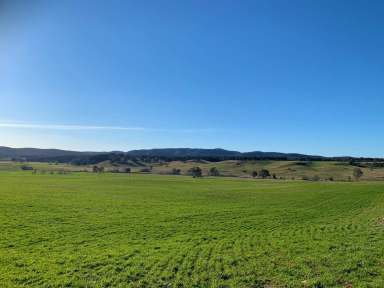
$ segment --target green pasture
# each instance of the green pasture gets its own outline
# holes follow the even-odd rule
[[[160,175],[71,173],[62,175],[36,174],[29,172],[0,172],[0,287],[250,287],[384,287],[384,182],[316,182],[219,178],[194,179],[186,176],[164,176]]]

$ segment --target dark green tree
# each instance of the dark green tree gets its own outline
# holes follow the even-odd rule
[[[177,168],[173,168],[171,172],[171,174],[176,175],[180,175],[181,171],[181,170]]]
[[[264,179],[271,176],[269,171],[266,169],[262,169],[261,171],[260,169],[259,176]]]
[[[363,176],[363,172],[360,168],[356,167],[355,169],[354,167],[353,173],[353,177],[357,180],[358,180]]]
[[[127,173],[131,173],[131,168],[130,167],[126,167],[125,169],[124,167],[124,172]]]
[[[211,167],[209,171],[209,175],[212,176],[220,176],[219,170],[215,167]]]
[[[194,167],[190,169],[189,172],[189,173],[193,178],[202,177],[202,171],[200,167]]]

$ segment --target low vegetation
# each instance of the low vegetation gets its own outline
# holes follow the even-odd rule
[[[1,287],[248,287],[384,287],[384,196],[384,182],[322,182],[257,180],[219,177],[196,178],[181,176],[165,176],[149,174],[102,173],[36,174],[20,170],[0,173],[0,279]]]
[[[195,177],[217,176],[228,177],[255,178],[289,180],[296,179],[300,179],[308,181],[347,181],[370,180],[384,180],[384,166],[376,162],[372,163],[362,162],[357,165],[355,162],[307,161],[250,161],[230,160],[218,162],[212,162],[201,160],[191,160],[189,161],[153,162],[149,163],[141,162],[130,162],[129,165],[112,163],[108,161],[101,162],[95,165],[75,165],[59,163],[24,162],[0,161],[0,170],[37,170],[38,173],[45,173],[61,171],[74,172],[90,172],[101,173],[105,172],[124,173],[148,173],[155,174],[188,175],[193,176],[191,170],[197,167],[201,170],[201,175]]]
[[[364,174],[362,170],[361,169],[356,167],[355,169],[354,167],[353,174],[353,175],[356,180],[359,180],[363,175]]]

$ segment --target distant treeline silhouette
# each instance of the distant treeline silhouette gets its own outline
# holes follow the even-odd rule
[[[265,152],[258,151],[250,152],[241,152],[222,149],[205,149],[181,148],[146,149],[123,152],[118,151],[110,152],[82,152],[53,149],[19,148],[0,147],[0,159],[7,160],[69,163],[80,165],[87,164],[96,164],[105,161],[111,161],[112,163],[123,164],[129,163],[134,166],[142,166],[141,162],[150,163],[174,161],[187,161],[191,160],[217,162],[227,160],[268,160],[291,161],[332,161],[349,162],[357,166],[362,162],[379,162],[384,161],[382,158],[361,158],[345,156],[346,157],[328,157],[295,153]],[[378,167],[384,164],[377,163]]]

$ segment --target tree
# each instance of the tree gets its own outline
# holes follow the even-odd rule
[[[171,172],[171,174],[176,175],[180,175],[181,171],[181,170],[177,168],[173,168]]]
[[[193,178],[202,177],[202,171],[200,167],[194,167],[189,170],[189,174],[192,175]]]
[[[212,167],[211,169],[210,167],[209,174],[211,176],[218,176],[220,175],[219,171],[216,167]]]
[[[23,165],[20,167],[22,171],[23,169],[24,171],[29,170],[34,170],[34,168],[30,166],[26,165]]]
[[[126,167],[124,170],[125,173],[131,173],[131,168],[130,167]]]
[[[253,171],[251,174],[253,178],[257,177],[258,174],[257,171]]]
[[[363,171],[359,168],[355,167],[357,168],[354,168],[353,173],[353,177],[357,180],[359,180],[363,175]]]
[[[100,173],[104,172],[104,167],[99,167],[95,165],[95,166],[92,167],[92,171],[95,173]]]
[[[269,171],[267,169],[263,169],[259,172],[259,176],[264,179],[271,176]]]

